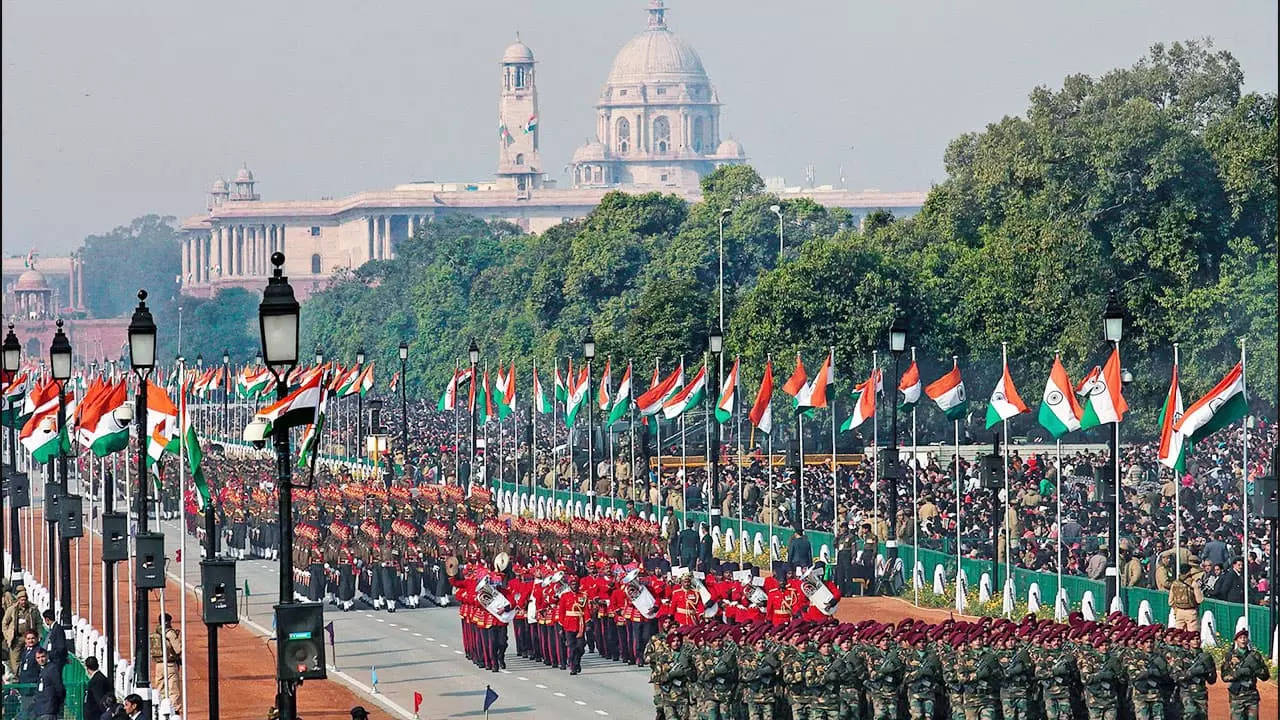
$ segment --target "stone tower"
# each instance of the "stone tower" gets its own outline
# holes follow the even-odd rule
[[[534,67],[535,62],[532,50],[517,38],[516,42],[506,48],[501,61],[501,88],[499,106],[498,137],[499,152],[497,178],[500,187],[514,191],[517,197],[526,197],[530,190],[541,187],[544,173],[539,153],[538,109]]]

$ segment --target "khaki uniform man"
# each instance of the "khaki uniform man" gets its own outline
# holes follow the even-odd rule
[[[1174,621],[1174,628],[1191,632],[1200,632],[1198,609],[1204,599],[1200,581],[1202,573],[1198,568],[1194,568],[1169,584],[1169,599],[1170,605],[1173,609]]]
[[[39,611],[29,602],[26,587],[19,587],[13,603],[4,614],[2,625],[2,635],[7,652],[8,667],[16,674],[24,636],[29,629],[37,633],[37,637],[41,636],[44,626]]]
[[[180,715],[182,706],[181,687],[181,666],[182,662],[181,639],[177,631],[172,626],[172,617],[166,613],[162,617],[161,625],[157,627],[150,640],[150,654],[155,666],[154,676],[157,680],[156,685],[161,697],[168,699],[173,715]],[[163,640],[161,634],[163,628]]]

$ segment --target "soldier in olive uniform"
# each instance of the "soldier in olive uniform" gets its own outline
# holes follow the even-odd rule
[[[1193,631],[1183,632],[1181,647],[1170,653],[1171,672],[1181,698],[1182,720],[1208,720],[1208,696],[1207,685],[1216,683],[1218,674],[1216,665],[1211,655],[1201,649],[1199,634]]]
[[[1089,720],[1116,720],[1119,703],[1119,684],[1121,669],[1118,662],[1110,651],[1110,640],[1105,633],[1100,632],[1094,636],[1091,647],[1083,647],[1078,660],[1079,669]]]
[[[698,713],[700,720],[727,720],[730,716],[730,706],[732,702],[737,675],[737,658],[735,653],[725,646],[723,633],[716,632],[705,642],[695,657],[695,665],[697,670],[699,695],[698,702]]]
[[[773,720],[773,706],[775,698],[775,682],[778,672],[776,657],[768,651],[765,637],[761,634],[755,637],[749,648],[743,650],[739,658],[739,678],[742,685],[743,699],[746,709],[748,720]]]
[[[1133,712],[1135,720],[1164,720],[1165,713],[1163,688],[1169,679],[1169,669],[1165,657],[1160,653],[1153,652],[1154,632],[1145,631],[1137,638],[1137,647],[1130,650],[1126,669],[1132,693]],[[1159,626],[1146,626],[1150,628],[1159,628]]]
[[[968,637],[968,648],[963,660],[963,675],[966,683],[965,692],[965,713],[968,720],[996,720],[998,712],[999,698],[999,685],[1001,673],[999,658],[995,651],[985,645],[979,635],[975,634]]]
[[[961,673],[963,636],[957,632],[953,632],[946,637],[947,642],[939,643],[939,655],[943,668],[943,680],[947,697],[949,710],[951,720],[965,720],[964,709],[964,693],[966,684]]]
[[[864,648],[860,643],[855,645],[852,637],[847,634],[840,641],[841,652],[838,661],[838,670],[840,705],[839,716],[841,720],[863,720],[862,709],[863,695],[867,673]]]
[[[909,636],[911,647],[903,658],[904,671],[903,680],[906,690],[908,708],[911,720],[932,720],[939,691],[942,686],[942,670],[940,662],[933,650],[927,647],[925,634],[920,630]]]
[[[1224,682],[1228,683],[1228,694],[1231,720],[1257,720],[1259,716],[1259,707],[1260,699],[1256,683],[1260,680],[1265,682],[1271,678],[1265,658],[1250,644],[1248,629],[1242,629],[1236,634],[1233,644],[1221,663],[1221,676]]]
[[[781,665],[785,696],[790,707],[792,720],[808,720],[809,689],[806,684],[804,670],[810,658],[810,654],[805,635],[797,634]]]
[[[1003,720],[1028,720],[1030,713],[1035,684],[1035,669],[1028,643],[1022,638],[1011,632],[1003,636],[1003,646],[998,655],[1002,673],[999,690],[1003,716]]]
[[[668,637],[669,649],[665,652],[659,653],[654,659],[654,678],[658,685],[661,698],[661,707],[665,720],[688,720],[689,687],[695,674],[692,658],[691,649],[685,646],[683,637],[677,633],[673,633]]]
[[[899,689],[901,686],[904,669],[900,653],[896,645],[891,644],[888,628],[878,634],[876,647],[868,651],[867,660],[868,677],[866,685],[872,708],[872,720],[895,720],[899,717],[898,708]]]
[[[833,651],[832,637],[825,633],[818,641],[818,650],[815,655],[811,655],[805,665],[804,674],[806,683],[811,691],[812,697],[808,707],[810,720],[837,720],[840,706],[837,658]]]
[[[1072,699],[1076,694],[1077,681],[1079,673],[1074,653],[1063,648],[1062,635],[1055,631],[1046,637],[1040,646],[1041,650],[1035,658],[1036,676],[1040,686],[1044,712],[1046,720],[1073,720]]]
[[[654,701],[657,715],[661,718],[663,711],[663,693],[659,676],[659,665],[670,652],[665,632],[659,632],[651,639],[645,650],[643,662],[650,667],[650,677],[649,681],[654,687]]]

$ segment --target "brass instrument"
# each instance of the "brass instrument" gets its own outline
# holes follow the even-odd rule
[[[837,605],[837,600],[823,582],[820,574],[812,568],[801,572],[800,577],[802,590],[811,603],[825,615],[830,616],[834,613]]]
[[[492,615],[503,623],[510,623],[514,618],[516,611],[514,607],[502,592],[486,578],[480,578],[476,585],[476,595],[477,603],[484,607]]]
[[[622,587],[633,606],[647,619],[655,618],[659,609],[655,600],[647,587],[639,581],[640,570],[638,568],[629,571],[621,578]]]

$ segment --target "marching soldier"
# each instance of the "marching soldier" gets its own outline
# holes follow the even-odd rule
[[[1115,720],[1117,716],[1119,693],[1119,683],[1121,670],[1117,661],[1110,651],[1110,640],[1105,632],[1098,632],[1092,639],[1092,648],[1084,647],[1078,659],[1080,678],[1084,688],[1085,703],[1088,710],[1089,720]]]
[[[1163,689],[1169,679],[1169,670],[1166,659],[1162,654],[1153,652],[1154,633],[1145,631],[1137,638],[1137,647],[1130,651],[1126,669],[1131,688],[1133,712],[1135,720],[1163,720],[1165,712]],[[1146,626],[1157,629],[1161,626]]]
[[[867,669],[861,646],[855,646],[853,639],[849,634],[845,634],[840,641],[841,654],[838,665],[839,673],[840,719],[845,720],[862,720],[862,709],[863,695],[867,674]]]
[[[778,672],[776,657],[766,649],[766,640],[763,633],[755,636],[749,648],[743,651],[739,657],[739,678],[742,685],[742,698],[746,708],[748,720],[774,720],[773,706],[775,698],[775,682]]]
[[[1031,658],[1029,644],[1020,633],[1009,632],[1004,635],[1003,650],[997,655],[1002,671],[999,690],[1004,720],[1026,720],[1030,717],[1031,701],[1034,696],[1035,678],[1034,662]]]
[[[1171,671],[1181,700],[1182,720],[1208,720],[1208,696],[1207,685],[1216,683],[1218,675],[1217,668],[1212,657],[1200,647],[1200,637],[1198,632],[1188,631],[1183,633],[1181,648],[1170,654]]]
[[[654,679],[658,685],[661,702],[660,707],[665,720],[683,720],[688,717],[689,687],[695,673],[690,648],[686,647],[682,635],[678,632],[671,632],[666,639],[670,649],[656,651],[653,655]]]
[[[1271,678],[1265,659],[1250,643],[1248,629],[1241,629],[1235,636],[1233,644],[1221,663],[1221,676],[1224,682],[1228,683],[1228,696],[1232,720],[1258,720],[1260,698],[1257,688],[1257,681],[1266,681]]]
[[[942,686],[942,668],[939,660],[933,651],[926,646],[926,637],[923,631],[917,631],[910,635],[911,650],[903,659],[904,673],[903,680],[906,690],[909,714],[912,720],[932,720],[939,690]]]
[[[966,715],[977,720],[996,720],[998,714],[999,696],[1000,666],[998,657],[992,649],[984,645],[982,640],[976,633],[967,637],[968,652],[964,656],[963,665],[966,682],[965,700],[966,704]]]
[[[1036,677],[1039,682],[1046,720],[1071,720],[1073,715],[1072,706],[1072,698],[1076,693],[1078,671],[1074,653],[1062,648],[1062,635],[1056,632],[1047,636],[1040,646],[1041,650],[1033,656],[1036,669]]]
[[[562,636],[565,653],[560,666],[563,670],[567,664],[571,676],[581,673],[581,660],[585,647],[585,621],[587,601],[585,594],[577,590],[577,579],[570,575],[567,579],[570,589],[559,597],[557,604],[557,618]]]
[[[880,630],[876,638],[876,646],[868,650],[867,657],[868,677],[866,685],[872,709],[872,720],[895,720],[898,716],[898,695],[902,680],[904,669],[898,648],[891,641],[891,625]]]
[[[792,644],[782,661],[782,676],[785,697],[790,707],[792,720],[808,720],[809,689],[806,683],[805,668],[810,659],[810,654],[807,639],[802,633],[796,633],[792,639]]]
[[[837,720],[840,706],[839,689],[839,670],[836,666],[837,659],[832,652],[832,639],[830,634],[823,634],[818,641],[818,650],[816,655],[811,655],[805,665],[804,676],[812,696],[808,706],[808,716],[810,720]]]

